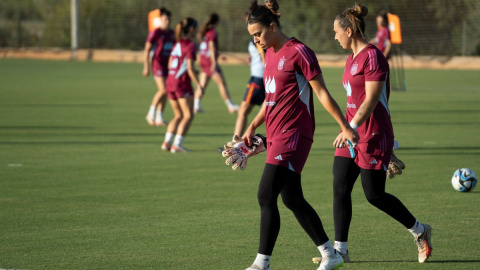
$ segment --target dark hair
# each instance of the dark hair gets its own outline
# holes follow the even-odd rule
[[[160,12],[160,16],[166,15],[167,16],[170,18],[171,16],[171,11],[170,11],[164,7],[160,7],[162,8],[159,8]]]
[[[388,27],[388,22],[389,24],[388,17],[388,13],[385,11],[381,11],[378,16],[382,18],[382,26],[384,27]]]
[[[280,27],[279,19],[281,14],[277,12],[279,10],[279,6],[276,0],[267,0],[264,5],[260,5],[256,0],[254,4],[253,2],[251,7],[252,11],[248,17],[247,23],[250,24],[260,23],[262,25],[268,28],[273,21]]]
[[[194,19],[190,17],[187,17],[179,22],[176,26],[175,31],[175,37],[176,41],[180,41],[183,36],[184,35],[188,33],[190,28],[192,27],[195,28],[197,27],[197,21]]]
[[[368,8],[364,5],[356,3],[353,8],[348,8],[336,17],[335,20],[338,20],[341,27],[346,30],[348,28],[352,29],[354,36],[360,36],[365,39],[365,21],[364,17],[368,14]]]
[[[200,38],[203,38],[208,30],[212,28],[219,22],[220,18],[218,14],[216,13],[212,13],[207,19],[203,25],[200,31]]]

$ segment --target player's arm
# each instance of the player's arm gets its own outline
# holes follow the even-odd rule
[[[365,81],[365,99],[359,107],[355,115],[350,123],[353,127],[357,127],[364,123],[370,116],[373,112],[379,101],[385,81]]]
[[[197,77],[197,73],[194,68],[194,60],[192,59],[187,59],[187,70],[188,74],[191,79],[201,90],[203,93],[203,88],[199,81]]]
[[[210,53],[210,57],[212,65],[212,70],[216,70],[217,64],[217,48],[215,47],[215,43],[212,41],[208,41],[208,49]]]
[[[147,41],[145,44],[144,49],[144,60],[143,73],[141,73],[145,76],[148,76],[149,74],[149,70],[150,56],[149,58],[150,51],[152,47],[152,43]]]
[[[255,130],[264,123],[265,119],[265,115],[266,105],[264,101],[261,108],[255,117],[250,124],[242,137],[242,139],[246,140],[248,145],[251,145],[251,139],[255,134]]]
[[[389,53],[391,49],[392,45],[391,41],[389,41],[391,40],[387,38],[385,41],[385,49],[383,53],[386,58]]]
[[[335,120],[340,126],[342,130],[342,136],[344,140],[349,140],[353,143],[357,143],[359,137],[357,133],[349,124],[342,112],[336,101],[332,97],[326,87],[322,74],[318,74],[312,79],[309,82],[318,99],[322,105],[327,111]]]

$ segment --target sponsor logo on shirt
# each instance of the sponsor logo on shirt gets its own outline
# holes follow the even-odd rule
[[[274,101],[269,101],[265,102],[265,105],[268,106],[275,106],[276,104],[276,102]]]
[[[274,77],[268,77],[265,82],[265,89],[266,93],[275,93],[276,89],[276,85]]]
[[[347,108],[350,108],[355,109],[356,108],[356,104],[347,103]]]
[[[285,62],[286,60],[284,56],[279,60],[278,66],[278,70],[283,70],[284,68]]]
[[[282,161],[283,160],[281,155],[279,155],[274,158],[274,159]]]
[[[378,163],[376,159],[372,159],[372,162],[371,160],[370,164],[375,165],[379,164]]]
[[[354,63],[351,68],[350,73],[350,74],[354,76],[355,75],[356,75],[358,67],[358,64],[356,63]]]
[[[343,85],[345,89],[347,92],[347,96],[351,96],[352,95],[352,91],[351,86],[348,80],[347,82],[343,82]]]

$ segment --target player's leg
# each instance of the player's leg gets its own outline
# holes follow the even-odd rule
[[[168,124],[164,119],[163,114],[166,101],[167,97],[165,81],[165,77],[161,76],[155,76],[154,79],[157,87],[157,91],[153,98],[152,102],[152,106],[156,106],[155,125],[158,126],[165,126]]]
[[[234,135],[242,136],[244,131],[247,124],[247,118],[254,106],[254,104],[251,104],[244,101],[243,100],[238,111],[238,115],[236,121],[234,133]]]
[[[355,163],[353,159],[344,157],[335,156],[333,166],[333,181],[334,203],[334,216],[335,238],[335,247],[343,257],[346,263],[350,261],[347,244],[349,229],[352,217],[352,206],[351,193],[357,178],[360,172],[360,168]]]
[[[386,176],[386,171],[382,170],[371,170],[361,169],[362,186],[367,199],[370,203],[396,220],[408,229],[412,234],[415,237],[418,248],[419,256],[419,262],[425,262],[431,255],[432,250],[431,239],[431,227],[427,224],[419,223],[416,219],[397,197],[385,192]]]
[[[212,78],[218,86],[219,92],[227,107],[229,112],[232,113],[237,112],[239,108],[239,106],[232,101],[230,94],[228,90],[225,78],[221,69],[218,69],[212,76]]]
[[[183,98],[179,98],[178,101],[180,108],[182,112],[182,118],[178,125],[176,134],[173,145],[172,144],[171,152],[188,152],[188,150],[182,147],[183,140],[188,131],[189,128],[192,122],[194,117],[193,106],[193,101],[194,99],[192,95],[188,95],[187,97]]]
[[[201,108],[201,98],[202,100],[204,93],[205,95],[204,91],[206,91],[206,88],[208,85],[210,78],[207,73],[202,71],[200,74],[199,79],[200,86],[201,84],[203,88],[203,92],[200,87],[197,87],[196,92],[195,90],[194,107],[194,112],[197,113],[201,113],[205,111]]]
[[[170,100],[170,104],[172,108],[174,115],[173,119],[168,124],[166,132],[164,141],[162,145],[162,150],[166,151],[170,151],[171,149],[173,139],[175,134],[176,134],[178,126],[183,116],[182,109],[181,111],[180,105],[177,98],[172,94],[171,98],[169,93]]]

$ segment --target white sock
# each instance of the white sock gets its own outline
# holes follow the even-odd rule
[[[319,250],[323,258],[324,257],[331,257],[335,254],[335,250],[330,241],[328,241],[323,244],[317,247]]]
[[[258,253],[256,258],[254,262],[254,264],[262,268],[267,268],[269,266],[271,255],[265,255]]]
[[[194,109],[197,110],[201,107],[200,105],[200,101],[202,100],[198,99],[194,99]]]
[[[416,237],[420,236],[424,231],[425,230],[423,225],[416,220],[415,224],[412,228],[408,229],[410,233],[412,233],[413,236]]]
[[[161,111],[157,111],[156,115],[156,119],[160,119],[163,120],[163,112]]]
[[[224,101],[227,107],[229,108],[233,106],[234,105],[235,105],[231,99],[226,100]]]
[[[171,142],[173,138],[174,134],[172,133],[167,132],[165,135],[165,139],[164,142],[168,142],[166,143],[171,144]]]
[[[156,106],[152,105],[151,105],[149,109],[148,115],[153,118],[154,114],[155,116]]]
[[[334,244],[335,249],[344,254],[347,254],[348,250],[347,245],[348,243],[347,242],[343,242],[335,241]]]
[[[180,135],[176,135],[174,140],[174,144],[173,145],[177,146],[181,146],[183,142],[184,137]]]

